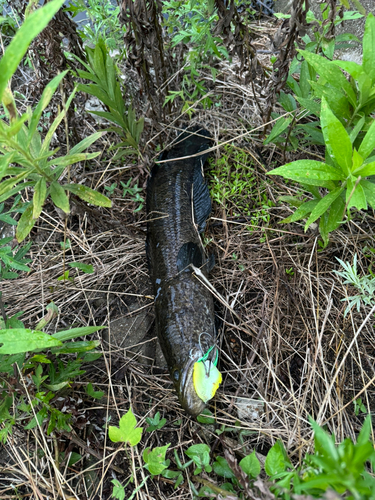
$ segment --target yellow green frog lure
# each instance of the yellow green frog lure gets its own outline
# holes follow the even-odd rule
[[[198,397],[205,403],[206,403],[213,398],[218,388],[222,381],[222,375],[217,368],[218,352],[214,361],[209,360],[208,357],[210,353],[214,348],[214,346],[209,349],[207,353],[195,362],[193,373],[193,384]]]

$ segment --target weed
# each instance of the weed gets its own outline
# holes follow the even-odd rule
[[[359,277],[357,269],[357,254],[355,253],[352,266],[349,262],[344,262],[337,258],[338,261],[344,269],[343,271],[332,271],[344,279],[343,284],[348,284],[356,288],[360,293],[357,295],[342,299],[342,301],[347,301],[348,305],[344,313],[344,318],[354,306],[359,311],[362,303],[366,305],[373,305],[374,301],[375,285],[375,278],[370,275]]]

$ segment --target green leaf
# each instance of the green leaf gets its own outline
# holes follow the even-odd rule
[[[268,175],[279,175],[285,178],[301,182],[308,184],[315,180],[342,180],[345,178],[342,172],[335,168],[325,163],[313,160],[299,160],[284,165],[275,169],[268,173]]]
[[[305,225],[305,232],[311,224],[315,221],[324,213],[325,213],[335,200],[340,196],[343,191],[343,187],[338,187],[321,199],[315,207]]]
[[[242,459],[239,463],[239,465],[246,474],[251,477],[254,478],[258,477],[260,473],[260,463],[256,455],[254,450],[250,455],[248,455]]]
[[[363,445],[369,442],[372,425],[371,417],[372,416],[368,415],[365,420],[365,421],[357,438],[357,444],[359,445]]]
[[[311,98],[296,97],[296,99],[301,105],[302,106],[315,115],[315,116],[320,117],[320,113],[321,107],[320,103],[315,100]]]
[[[131,447],[136,445],[140,442],[142,434],[142,428],[135,428],[137,424],[135,416],[133,414],[130,408],[127,413],[121,418],[119,424],[119,428],[112,426],[109,427],[109,437],[112,442],[120,442],[129,443]]]
[[[46,181],[44,177],[40,177],[40,178],[36,184],[34,189],[33,206],[33,219],[36,220],[40,215],[46,198],[47,190]]]
[[[1,181],[0,188],[0,196],[4,195],[6,196],[6,200],[9,196],[9,192],[13,186],[17,185],[18,184],[30,174],[32,170],[31,169],[27,169],[22,172],[21,173],[2,182]],[[20,186],[22,187],[17,187],[17,191],[21,191],[24,187],[24,185]]]
[[[6,174],[7,176],[7,169],[10,163],[11,163],[16,152],[15,151],[11,151],[11,152],[5,154],[0,157],[0,181]]]
[[[112,497],[118,500],[124,500],[125,498],[125,489],[117,479],[114,479],[111,481],[113,485]]]
[[[355,187],[356,179],[352,180],[353,179],[348,179],[346,194],[346,201],[348,211],[351,207],[355,207],[359,210],[363,209],[366,210],[367,206],[366,197],[363,188],[359,182]],[[353,193],[354,187],[355,189]]]
[[[64,3],[64,0],[52,0],[47,4],[33,12],[23,23],[21,27],[17,31],[11,42],[0,61],[0,99],[2,99],[4,90],[9,80],[15,72],[27,50],[30,43],[48,24],[51,19]]]
[[[60,341],[44,332],[21,328],[10,329],[0,330],[0,354],[13,354],[29,352],[39,349],[47,349],[56,346],[62,345]]]
[[[107,207],[111,207],[111,200],[98,192],[91,189],[83,185],[79,184],[67,184],[63,186],[67,190],[73,193],[83,200],[91,204],[98,206]]]
[[[327,459],[332,464],[334,468],[340,460],[337,449],[331,436],[326,433],[312,418],[309,418],[312,427],[314,431],[315,449],[315,453],[317,452]]]
[[[357,170],[352,173],[356,175],[356,176],[366,177],[370,176],[375,175],[375,161],[372,162],[367,164],[366,164],[361,167]]]
[[[213,469],[216,474],[222,477],[230,479],[235,477],[234,473],[233,472],[229,466],[227,460],[221,456],[217,456],[215,461],[213,464]]]
[[[357,137],[359,133],[362,129],[364,124],[365,124],[365,116],[362,116],[358,121],[353,129],[350,131],[349,136],[352,144],[353,144]]]
[[[74,155],[80,153],[85,150],[105,134],[105,132],[101,131],[102,132],[97,132],[87,137],[81,141],[70,150],[69,155]]]
[[[63,342],[64,341],[70,340],[81,336],[89,335],[96,332],[97,331],[105,328],[105,326],[90,326],[88,327],[82,327],[74,328],[57,332],[54,333],[53,337]]]
[[[360,183],[362,187],[365,194],[367,203],[373,208],[375,209],[375,184],[369,181],[363,180],[361,180]]]
[[[375,76],[375,18],[373,14],[369,13],[366,20],[364,36],[363,37],[363,59],[362,64],[365,71],[374,82]]]
[[[320,200],[316,199],[314,200],[310,200],[302,204],[292,215],[281,221],[281,223],[284,223],[295,222],[304,218],[309,214],[310,214]]]
[[[321,111],[321,122],[322,130],[328,152],[335,159],[337,163],[342,169],[345,175],[349,175],[352,164],[352,145],[349,136],[341,122],[335,116],[330,109],[325,98],[322,98]]]
[[[70,213],[69,200],[66,194],[64,189],[57,181],[53,181],[50,185],[50,193],[52,200],[56,206],[62,210],[66,213]]]
[[[167,467],[165,459],[166,452],[171,443],[169,443],[162,447],[156,447],[151,452],[150,448],[146,448],[143,453],[143,459],[145,463],[145,468],[153,475],[157,475],[162,473]]]
[[[53,159],[49,161],[47,165],[50,166],[52,165],[57,166],[63,166],[65,167],[81,161],[86,161],[95,158],[101,154],[100,152],[96,152],[94,153],[85,153],[71,154],[56,158]]]
[[[275,124],[271,131],[270,135],[268,136],[264,142],[265,145],[273,141],[274,141],[274,139],[280,135],[287,129],[293,118],[291,117],[281,117]]]
[[[270,476],[284,472],[290,464],[286,454],[284,446],[281,441],[277,441],[274,446],[270,449],[268,453],[264,464],[266,473]]]
[[[16,233],[17,242],[21,243],[28,235],[32,229],[36,221],[33,218],[33,203],[30,203],[26,209],[21,216],[17,226]]]
[[[86,389],[86,393],[90,396],[95,399],[100,399],[104,396],[104,392],[102,391],[95,391],[91,382],[87,385]]]
[[[358,151],[361,156],[362,156],[365,161],[373,151],[375,148],[375,120],[374,120],[371,125],[362,141]]]
[[[356,97],[354,92],[350,84],[347,80],[344,75],[337,66],[323,57],[305,50],[299,50],[299,52],[311,66],[315,69],[318,74],[322,77],[333,87],[337,89],[343,89],[346,93],[352,105],[355,106],[356,104]]]
[[[43,111],[48,105],[52,97],[60,83],[65,76],[68,72],[68,69],[56,76],[48,83],[44,89],[41,97],[32,115],[29,126],[28,134],[28,138],[27,145],[30,145],[38,125]]]
[[[84,272],[84,273],[91,274],[94,272],[94,269],[92,265],[90,264],[86,264],[79,262],[72,262],[67,264],[73,268],[77,268]]]

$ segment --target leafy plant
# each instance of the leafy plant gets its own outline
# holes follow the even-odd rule
[[[334,37],[327,36],[332,24],[328,21],[330,14],[331,5],[324,2],[320,7],[322,11],[322,20],[316,18],[313,12],[309,9],[306,19],[314,28],[313,39],[312,41],[307,33],[303,38],[305,44],[305,51],[299,51],[304,58],[301,63],[300,56],[294,58],[290,66],[287,85],[292,91],[294,95],[280,91],[278,102],[288,115],[283,116],[276,112],[271,112],[271,117],[277,120],[273,127],[271,132],[264,142],[266,144],[272,142],[286,150],[296,150],[301,143],[324,145],[324,140],[319,127],[319,121],[313,119],[313,115],[319,118],[320,108],[315,99],[323,97],[317,90],[317,85],[326,85],[327,90],[324,94],[331,108],[341,120],[340,113],[336,113],[338,96],[333,89],[329,90],[326,83],[335,87],[334,81],[338,75],[328,80],[318,78],[318,74],[322,75],[320,68],[328,59],[332,61],[334,51],[353,46],[353,42],[360,42],[358,38],[350,33],[344,33]],[[333,24],[337,25],[345,21],[364,17],[360,13],[352,11],[345,11],[342,16],[336,15]],[[314,60],[317,64],[312,64],[310,60]],[[305,54],[312,53],[311,57]]]
[[[362,303],[366,305],[373,305],[374,301],[375,287],[375,278],[370,275],[364,276],[362,277],[358,276],[357,265],[357,254],[355,253],[352,267],[349,262],[344,262],[337,258],[338,261],[344,269],[344,271],[332,271],[344,279],[343,284],[348,284],[356,288],[360,293],[357,295],[348,297],[341,300],[349,303],[344,312],[344,317],[348,314],[353,307],[356,307],[358,312]]]
[[[22,190],[31,186],[34,190],[33,197],[23,212],[17,226],[16,236],[20,243],[30,232],[41,212],[46,199],[50,195],[55,205],[65,212],[69,213],[69,199],[67,193],[72,192],[87,202],[101,206],[111,206],[110,199],[80,184],[60,184],[59,179],[67,166],[94,158],[101,153],[82,153],[103,134],[99,132],[86,138],[70,150],[69,154],[49,160],[49,158],[55,156],[58,150],[50,150],[51,140],[57,128],[65,116],[74,96],[74,91],[67,101],[65,108],[56,117],[43,141],[37,128],[43,113],[66,72],[57,75],[45,88],[39,102],[33,111],[29,110],[19,118],[11,91],[6,87],[33,38],[46,26],[57,10],[61,7],[63,0],[54,0],[30,14],[15,35],[0,62],[0,95],[9,117],[9,124],[0,119],[0,179],[4,179],[0,184],[0,204]]]
[[[31,247],[32,242],[30,242],[22,248],[17,245],[13,248],[8,244],[13,241],[13,237],[8,237],[0,240],[0,277],[3,279],[14,279],[18,277],[17,271],[22,271],[29,272],[31,269],[26,265],[32,260],[24,257]]]
[[[371,156],[375,147],[375,123],[370,114],[375,108],[375,59],[372,42],[372,34],[375,29],[375,17],[370,13],[367,18],[363,46],[364,53],[362,66],[355,63],[342,61],[329,61],[318,55],[300,51],[308,63],[321,75],[314,89],[321,99],[321,105],[313,112],[320,116],[321,130],[326,148],[325,163],[312,160],[302,160],[290,163],[276,169],[269,173],[299,182],[305,191],[309,192],[314,198],[302,201],[297,198],[287,200],[298,207],[295,213],[282,222],[294,222],[308,217],[305,226],[305,231],[314,222],[320,218],[319,227],[324,246],[328,244],[329,233],[338,228],[346,211],[350,217],[350,208],[367,209],[368,205],[375,207],[375,188],[371,176],[375,174],[375,157]],[[348,71],[357,81],[348,82],[338,66]],[[323,194],[319,188],[327,189],[329,194]]]
[[[120,183],[123,188],[123,193],[122,195],[125,199],[126,195],[130,195],[132,203],[139,203],[138,207],[134,209],[134,213],[139,211],[143,208],[144,204],[144,198],[139,193],[143,191],[142,188],[139,188],[137,182],[132,188],[130,185],[133,179],[129,179],[127,183],[120,181]]]
[[[211,107],[213,102],[207,91],[202,79],[199,75],[199,70],[205,69],[210,71],[214,82],[218,71],[214,66],[214,62],[218,60],[229,59],[229,55],[220,38],[213,36],[211,32],[213,23],[217,21],[218,17],[214,10],[214,1],[197,0],[189,2],[183,2],[176,0],[163,1],[163,9],[164,23],[167,30],[172,36],[171,44],[173,48],[181,43],[190,45],[190,49],[185,56],[184,76],[179,91],[171,91],[165,102],[173,101],[179,96],[184,102],[182,112],[188,111],[198,97],[203,97],[200,101],[205,108]]]
[[[80,13],[84,13],[88,15],[88,23],[80,23],[80,29],[77,31],[84,42],[95,45],[100,38],[104,38],[106,44],[111,50],[120,48],[123,44],[123,30],[119,21],[119,16],[120,8],[115,6],[109,1],[104,2],[96,0],[87,0],[87,4],[84,0],[73,0],[64,10],[72,13],[73,18]]]
[[[0,423],[4,424],[0,435],[0,441],[5,443],[15,424],[20,420],[29,420],[24,429],[29,430],[48,421],[47,434],[55,430],[63,430],[70,431],[71,415],[63,412],[55,406],[56,393],[70,384],[73,379],[86,372],[80,368],[83,363],[97,359],[102,353],[91,353],[89,358],[86,353],[91,351],[99,345],[99,341],[66,342],[72,339],[93,333],[103,327],[83,327],[57,332],[52,336],[42,331],[58,312],[56,306],[52,303],[47,306],[47,314],[38,324],[35,330],[27,329],[22,321],[18,319],[21,313],[11,318],[4,317],[0,324],[0,373],[13,374],[15,363],[22,374],[31,373],[32,384],[28,384],[28,393],[31,403],[25,404],[26,395],[22,393],[19,399],[9,383],[0,382],[0,390],[3,400],[2,412],[0,408]],[[78,354],[78,358],[62,361],[61,354]],[[33,352],[37,353],[27,360],[26,354]],[[13,414],[8,413],[11,405],[14,410]]]
[[[152,432],[156,430],[160,430],[166,423],[166,419],[164,418],[160,419],[160,412],[157,412],[154,417],[148,417],[147,416],[146,421],[149,425],[150,426],[146,428],[146,432]]]
[[[92,81],[90,85],[79,84],[77,89],[97,97],[105,106],[108,111],[90,111],[91,113],[101,117],[115,125],[105,130],[116,132],[121,137],[122,141],[109,149],[120,149],[113,159],[121,159],[124,155],[135,154],[141,155],[139,144],[144,125],[144,117],[136,119],[135,111],[131,104],[127,106],[121,92],[120,80],[117,74],[116,67],[104,40],[100,37],[94,49],[86,47],[86,51],[88,60],[88,64],[72,54],[88,71],[78,70],[78,73],[81,78]]]

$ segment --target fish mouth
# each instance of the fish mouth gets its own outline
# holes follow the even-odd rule
[[[178,390],[180,404],[187,413],[194,417],[200,414],[204,409],[206,405],[202,399],[198,396],[195,390],[193,382],[193,376],[194,364],[199,360],[200,354],[198,353],[191,358],[190,357],[183,370],[179,386],[179,392]]]

